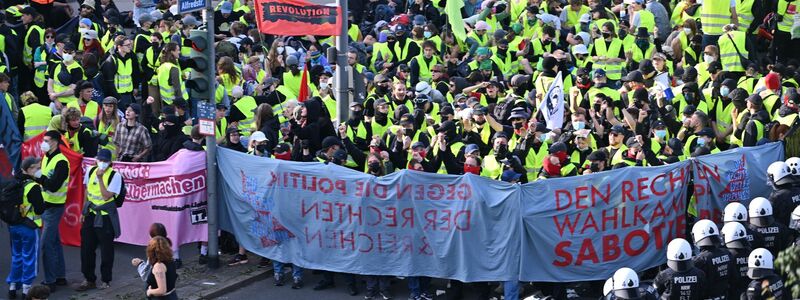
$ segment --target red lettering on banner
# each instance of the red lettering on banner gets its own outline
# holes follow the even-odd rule
[[[402,223],[401,227],[406,227],[413,228],[414,226],[414,212],[413,208],[406,208],[401,211],[401,216],[403,220],[403,225]]]
[[[574,234],[575,229],[577,225],[579,218],[580,220],[581,213],[577,213],[577,214],[574,219],[574,220],[575,221],[571,220],[569,215],[564,216],[563,221],[564,219],[563,224],[559,222],[558,216],[553,216],[553,220],[561,236],[564,236],[564,229],[568,228],[570,234]]]
[[[642,204],[644,205],[640,205],[634,206],[634,226],[636,226],[640,221],[642,225],[643,225],[648,223],[646,219],[644,218],[643,213],[649,204]]]
[[[560,211],[566,209],[570,207],[572,203],[572,197],[569,191],[560,189],[555,191],[556,207],[557,211]],[[565,195],[565,196],[568,201],[566,205],[562,205],[562,196],[560,195]]]
[[[456,224],[455,228],[459,231],[469,231],[471,227],[471,211],[469,210],[460,210],[462,211],[457,212],[454,217],[454,223]],[[460,216],[461,218],[462,216],[465,218],[465,222],[458,222]]]
[[[438,229],[444,231],[449,231],[451,227],[451,212],[449,209],[445,209],[441,211],[442,215],[439,219],[443,222],[443,226]]]
[[[359,233],[358,236],[358,237],[362,237],[368,240],[368,245],[369,247],[365,249],[363,248],[359,248],[359,252],[366,253],[368,253],[372,251],[373,247],[373,238],[368,235],[363,233]]]
[[[560,267],[565,267],[571,264],[573,258],[571,254],[565,249],[569,247],[573,244],[569,241],[563,241],[556,244],[555,249],[555,254],[557,258],[561,258],[564,260],[555,260],[551,263],[555,266]]]
[[[622,180],[622,186],[621,190],[622,194],[622,202],[631,201],[631,202],[635,201],[631,195],[631,193],[633,189],[633,184],[632,182],[628,180],[624,180],[623,182]]]
[[[575,189],[575,204],[576,209],[587,209],[590,207],[586,205],[581,205],[581,200],[589,198],[587,197],[589,196],[582,193],[583,192],[588,191],[588,187],[584,186],[580,186]],[[592,206],[594,206],[593,203]]]
[[[589,211],[586,217],[586,219],[584,223],[583,228],[580,232],[581,234],[585,234],[584,233],[587,229],[592,228],[596,231],[595,232],[599,231],[599,229],[595,221],[591,211]]]
[[[386,199],[388,191],[388,189],[386,185],[375,184],[373,191],[374,197],[378,198],[379,199]]]
[[[387,209],[386,207],[386,212],[385,216],[388,221],[389,222],[385,225],[388,227],[396,227],[397,225],[396,210],[398,210],[394,207],[388,207]]]
[[[377,220],[376,221],[371,223],[369,222],[368,221],[367,225],[372,226],[376,226],[382,222],[382,218],[383,216],[379,208],[378,208],[374,206],[370,206],[369,205],[368,210],[376,212],[375,213],[371,215],[377,216]]]
[[[649,199],[649,196],[643,193],[649,187],[646,185],[646,181],[650,178],[644,177],[637,179],[637,188],[638,194],[637,192],[638,199],[639,201],[643,201]]]
[[[661,202],[657,202],[652,214],[651,219],[650,217],[651,222],[656,219],[662,217],[666,217],[667,215],[665,211]]]
[[[365,195],[363,193],[364,189],[365,190],[363,181],[356,181],[355,184],[355,191],[354,196],[357,197],[365,197]]]
[[[612,208],[614,209],[603,210],[602,213],[602,228],[604,232],[610,228],[605,225],[609,222],[611,223],[611,229],[617,229],[617,227],[618,221],[617,223],[618,215],[617,208]],[[613,214],[606,214],[609,212],[613,212]]]
[[[430,230],[428,229],[435,230],[436,228],[436,211],[434,210],[427,210],[423,215],[423,216],[426,221],[426,223],[423,229],[426,230]]]
[[[427,195],[426,195],[428,199],[433,200],[441,200],[444,194],[444,188],[442,185],[438,184],[433,184],[429,186],[429,187]]]
[[[679,184],[683,184],[685,181],[686,172],[686,168],[679,168],[680,171],[678,176],[675,175],[675,172],[670,172],[669,175],[669,179],[670,187],[671,191],[672,191],[676,190],[679,186]]]
[[[616,235],[605,235],[602,240],[603,244],[603,261],[611,261],[616,259],[620,257],[621,252],[619,246],[619,237]]]
[[[575,265],[578,266],[582,265],[585,260],[591,260],[592,263],[599,263],[599,259],[595,250],[592,244],[592,239],[584,239],[580,249],[576,260]]]
[[[700,166],[698,174],[698,178],[705,180],[713,179],[717,182],[721,182],[720,181],[719,169],[717,165],[714,165],[714,169],[712,170],[708,165],[704,164],[700,164]]]
[[[667,189],[663,190],[663,192],[659,192],[656,188],[657,185],[655,184],[656,182],[661,180],[667,176],[664,174],[659,174],[653,178],[651,185],[651,189],[654,195],[659,196],[663,196],[667,194]]]
[[[636,256],[644,252],[648,246],[649,240],[649,236],[647,232],[640,229],[638,229],[633,231],[626,236],[623,244],[625,253],[629,256]],[[642,238],[642,244],[639,249],[634,249],[632,244],[632,240],[637,237]]]
[[[322,201],[321,204],[321,208],[322,216],[321,220],[326,222],[330,222],[333,221],[332,207],[332,203],[328,201]]]

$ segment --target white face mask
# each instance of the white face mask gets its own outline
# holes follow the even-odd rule
[[[326,81],[324,82],[320,82],[320,89],[327,89],[328,87],[328,82]]]
[[[63,61],[68,62],[69,62],[73,61],[73,57],[74,58],[72,54],[65,53],[62,55]]]
[[[34,178],[40,178],[42,175],[42,170],[40,169],[38,169],[33,175]]]
[[[258,56],[259,60],[262,62],[264,61],[265,57],[265,55],[261,54],[259,55]]]
[[[703,55],[704,61],[704,62],[709,63],[714,62],[712,61],[716,61],[715,60],[714,56],[706,54]]]
[[[42,142],[40,145],[40,149],[44,152],[49,152],[51,148],[49,143],[45,142]]]
[[[97,167],[102,170],[106,170],[109,166],[109,164],[108,162],[98,161],[97,163]]]
[[[683,28],[684,33],[687,35],[691,34],[692,32],[691,28]]]
[[[585,128],[585,122],[581,121],[574,121],[576,122],[572,122],[573,129],[576,130],[580,130]]]
[[[277,46],[277,53],[279,54],[283,54],[283,53],[285,49],[283,46],[279,46],[278,48]]]

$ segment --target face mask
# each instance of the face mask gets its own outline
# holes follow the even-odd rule
[[[43,170],[39,169],[34,173],[33,177],[36,178],[40,178],[42,175],[42,171]]]
[[[278,48],[277,46],[277,53],[279,54],[283,54],[283,53],[285,49],[283,46],[279,46]]]
[[[720,88],[720,95],[724,97],[727,97],[729,95],[730,91],[730,89],[726,86],[724,86]]]
[[[370,162],[368,165],[369,171],[374,172],[376,172],[380,171],[380,163],[378,162]]]
[[[618,34],[619,39],[624,40],[627,35],[627,32],[625,30],[621,29],[619,29]]]
[[[328,83],[326,82],[321,82],[320,85],[320,89],[324,89],[323,90],[328,88]]]
[[[350,119],[355,120],[360,120],[363,116],[363,111],[350,111]]]
[[[607,32],[603,32],[602,35],[604,39],[608,39],[611,38],[611,33]]]
[[[51,148],[49,143],[45,142],[42,142],[40,145],[40,149],[44,152],[49,152]]]
[[[590,170],[593,172],[599,172],[600,170],[600,168],[599,163],[593,162],[590,165]]]
[[[585,122],[581,121],[574,121],[576,122],[572,122],[573,129],[576,130],[581,130],[585,128]]]
[[[258,55],[259,60],[263,62],[265,59],[265,55],[261,54]]]
[[[423,35],[426,39],[431,37],[432,36],[432,32],[428,31],[424,31]]]
[[[62,56],[63,61],[68,62],[74,61],[73,60],[74,56],[72,54],[64,53]]]
[[[655,130],[655,136],[662,140],[666,138],[667,132],[666,130]]]
[[[108,162],[98,161],[97,166],[100,170],[105,170],[109,167],[109,163]]]
[[[521,129],[523,125],[522,123],[513,123],[513,128],[519,130],[517,129]]]
[[[385,86],[379,85],[377,86],[376,87],[376,92],[381,95],[384,95],[388,93],[389,92],[389,88]]]
[[[268,148],[267,150],[267,145],[257,145],[256,148],[257,151],[261,153],[263,153],[267,152]]]
[[[589,149],[588,145],[583,147],[579,146],[578,147],[577,149],[580,151],[585,151]]]
[[[464,174],[471,173],[477,175],[481,174],[480,173],[480,167],[478,166],[474,166],[464,164]]]
[[[715,60],[713,56],[711,55],[705,54],[703,55],[704,61],[704,62],[709,63],[713,62]]]
[[[291,160],[291,153],[287,151],[281,154],[274,154],[274,156],[276,159],[283,160]]]
[[[694,100],[694,94],[684,94],[684,97],[687,102],[693,102]]]
[[[692,32],[691,28],[683,28],[684,33],[687,35],[691,34]]]
[[[548,137],[547,134],[543,134],[545,133],[538,135],[538,139],[541,143],[545,143]]]
[[[704,138],[699,138],[696,140],[696,144],[699,146],[703,146],[707,143],[706,142]]]
[[[497,146],[496,149],[494,149],[497,154],[503,154],[507,152],[508,150],[507,145],[505,144],[501,144]]]

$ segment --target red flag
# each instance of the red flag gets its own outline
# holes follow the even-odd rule
[[[298,102],[303,102],[309,98],[310,93],[308,83],[308,72],[305,64],[303,70],[301,80],[300,87],[298,95]]]
[[[327,36],[340,34],[340,25],[342,12],[340,7],[336,6],[334,0],[329,3],[325,1],[285,0],[257,0],[255,5],[257,26],[260,32],[267,34],[295,36],[314,35]],[[322,5],[318,3],[324,3],[328,5]]]
[[[69,162],[70,165],[67,198],[65,205],[65,210],[60,223],[59,228],[62,244],[72,246],[80,246],[81,242],[80,237],[81,224],[80,219],[85,195],[83,181],[84,174],[83,169],[83,156],[69,148],[65,140],[59,149]],[[43,141],[44,131],[38,135],[29,139],[22,144],[21,150],[22,158],[31,157],[43,157],[40,145]]]

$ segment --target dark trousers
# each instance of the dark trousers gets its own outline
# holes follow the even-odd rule
[[[784,64],[788,63],[788,61],[792,59],[797,59],[800,55],[795,52],[796,47],[800,46],[800,41],[791,39],[791,34],[787,32],[776,30],[774,36],[771,47],[771,53],[774,55],[776,62]]]
[[[354,274],[342,273],[338,273],[343,276],[347,285],[356,285],[356,278]],[[335,272],[323,271],[323,279],[330,282],[334,282],[334,278]]]
[[[96,216],[92,212],[85,217],[81,230],[81,270],[86,280],[90,282],[94,282],[98,279],[95,274],[96,258],[96,248],[100,247],[101,261],[100,267],[101,279],[104,282],[111,282],[112,276],[114,257],[114,231],[109,216],[103,216],[103,226],[100,228],[94,228],[94,220]]]

